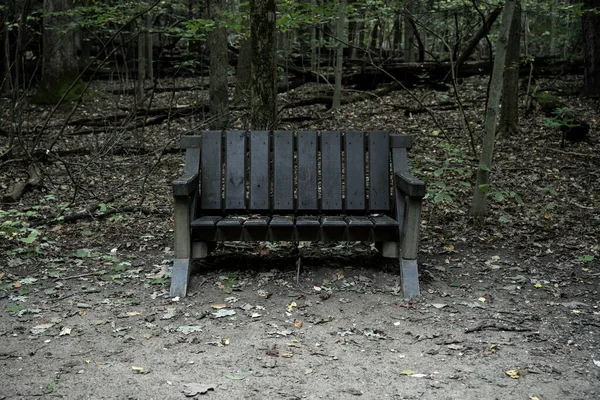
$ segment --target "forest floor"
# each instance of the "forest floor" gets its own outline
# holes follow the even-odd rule
[[[322,129],[385,130],[416,135],[416,145],[410,160],[416,174],[428,182],[429,193],[424,205],[419,263],[422,298],[408,302],[401,297],[397,265],[381,257],[369,243],[301,243],[302,269],[298,282],[289,243],[228,243],[220,246],[193,277],[188,298],[168,298],[173,229],[170,183],[182,170],[183,155],[165,150],[174,148],[180,134],[205,127],[201,113],[171,120],[131,133],[132,118],[114,121],[108,115],[127,114],[130,97],[110,94],[98,83],[73,117],[103,120],[58,131],[71,109],[65,106],[54,115],[38,149],[58,138],[48,157],[38,164],[44,182],[26,193],[17,204],[1,204],[0,279],[0,399],[174,399],[197,398],[230,399],[497,399],[588,400],[600,398],[600,139],[597,103],[575,97],[565,98],[570,107],[584,115],[592,127],[587,141],[561,146],[561,133],[544,126],[545,116],[536,110],[520,119],[521,134],[498,142],[489,201],[490,216],[477,222],[468,216],[477,160],[469,151],[469,142],[451,94],[416,87],[412,93],[430,108],[438,124],[404,91],[345,106],[336,114],[319,105],[283,110],[283,129]],[[460,87],[467,123],[475,136],[480,135],[485,99],[485,79],[471,78]],[[206,100],[204,91],[156,94],[155,107],[183,106]],[[4,162],[0,172],[0,190],[7,192],[28,174],[26,162]],[[319,94],[317,86],[311,85],[279,96],[282,104]],[[49,116],[50,108],[32,107],[23,111],[28,127]],[[557,81],[538,83],[560,90]],[[235,112],[235,125],[245,117]],[[578,82],[566,82],[565,91]]]

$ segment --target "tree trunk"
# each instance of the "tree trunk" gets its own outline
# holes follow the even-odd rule
[[[52,13],[68,12],[73,6],[73,0],[43,0],[44,19],[43,17],[44,27],[43,41],[44,57],[42,87],[47,90],[53,91],[55,90],[64,91],[72,82],[77,77],[78,71],[78,66],[75,42],[74,32],[68,29],[71,20],[68,16],[52,15]]]
[[[595,0],[584,0],[584,9],[591,11],[585,11],[582,17],[584,44],[584,92],[589,96],[596,97],[600,96],[600,14],[600,7]]]
[[[338,39],[336,50],[335,79],[334,93],[333,97],[332,110],[339,110],[341,103],[342,77],[343,69],[343,57],[345,38],[346,3],[346,0],[340,0],[340,7],[337,22],[337,30],[336,35]]]
[[[404,21],[404,58],[405,62],[416,62],[416,57],[415,34],[414,25],[412,19],[414,14],[415,6],[415,0],[408,0],[406,4],[405,16]]]
[[[505,66],[504,71],[504,79],[502,92],[500,122],[499,127],[498,136],[509,136],[518,133],[518,97],[520,53],[521,11],[521,0],[516,0],[509,36]]]
[[[227,39],[227,31],[224,25],[222,15],[226,8],[226,0],[208,0],[209,15],[216,25],[208,34],[208,43],[210,55],[210,85],[209,89],[210,113],[209,128],[215,130],[221,130],[227,128],[229,116],[228,113],[228,95],[227,72],[228,65],[227,48],[228,44]]]
[[[276,5],[275,0],[250,0],[251,45],[251,120],[252,129],[274,129],[277,125],[277,92],[276,79],[277,75],[276,62]]]
[[[153,35],[152,31],[153,25],[153,19],[152,15],[149,11],[145,16],[145,23],[146,29],[145,33],[146,49],[147,79],[153,82],[154,78],[153,63],[154,63],[153,54]]]
[[[146,78],[147,62],[147,58],[145,26],[142,19],[141,23],[137,26],[139,30],[137,38],[137,68],[136,91],[136,101],[141,102],[144,96],[144,87]]]
[[[477,178],[470,213],[474,216],[482,216],[486,214],[487,210],[487,193],[489,189],[490,176],[495,142],[497,118],[503,82],[503,77],[507,48],[507,43],[513,18],[516,0],[506,0],[496,50],[488,100],[484,125],[483,142],[479,165],[477,171]]]

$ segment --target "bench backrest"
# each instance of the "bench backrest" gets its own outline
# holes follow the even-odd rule
[[[198,205],[203,214],[238,213],[311,214],[340,214],[389,213],[393,207],[393,193],[390,189],[391,148],[410,149],[413,137],[405,135],[391,135],[387,132],[337,131],[226,131],[207,131],[198,136],[183,136],[181,142],[182,148],[186,148],[186,172],[200,172],[200,201]]]

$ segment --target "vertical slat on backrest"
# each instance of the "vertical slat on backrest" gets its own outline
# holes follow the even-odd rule
[[[281,211],[294,209],[293,186],[293,167],[294,163],[293,152],[293,132],[289,131],[274,131],[273,136],[273,186],[273,209]]]
[[[226,159],[225,168],[225,208],[228,210],[245,210],[245,165],[246,143],[245,131],[231,131],[226,133],[225,138],[226,147],[225,148]]]
[[[317,160],[317,133],[313,131],[307,131],[303,132],[298,132],[297,141],[298,175],[298,189],[297,193],[298,201],[298,209],[304,211],[316,211],[318,208],[317,191],[318,187]]]
[[[221,191],[222,173],[222,139],[221,132],[211,131],[202,133],[202,148],[201,171],[201,206],[203,210],[217,210],[222,208],[221,203],[222,195]]]
[[[346,193],[345,200],[346,210],[350,211],[355,210],[365,210],[365,198],[366,193],[365,178],[365,138],[363,132],[353,131],[345,132],[345,183]]]
[[[390,210],[390,190],[389,167],[389,134],[385,132],[371,132],[369,135],[369,196],[370,210],[373,212]]]
[[[269,192],[270,188],[269,181],[269,156],[270,152],[269,145],[269,131],[252,131],[250,135],[250,202],[249,209],[254,211],[269,210]]]
[[[322,210],[327,211],[342,210],[342,189],[341,185],[342,181],[341,166],[341,138],[339,132],[321,132],[321,147],[322,199]]]

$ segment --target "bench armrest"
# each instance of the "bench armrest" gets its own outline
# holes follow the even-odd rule
[[[397,188],[402,192],[410,197],[421,198],[425,196],[426,192],[426,188],[425,183],[408,172],[395,172],[395,183]]]
[[[178,196],[189,196],[198,190],[199,182],[199,173],[185,173],[173,182],[173,195],[177,197]]]

